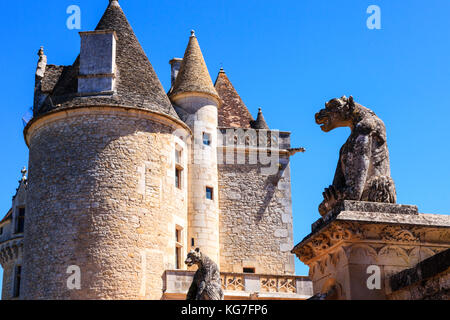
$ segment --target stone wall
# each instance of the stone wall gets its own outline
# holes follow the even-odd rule
[[[24,295],[26,299],[160,299],[162,295],[162,277],[164,270],[175,268],[175,229],[177,224],[187,230],[187,191],[175,188],[175,139],[171,132],[181,126],[178,122],[151,113],[131,109],[91,107],[56,113],[37,120],[27,129],[26,136],[30,148],[29,161],[28,208],[24,242]],[[71,290],[67,289],[67,267],[77,265],[81,270],[81,290]],[[183,242],[188,242],[184,231]]]
[[[395,300],[450,300],[450,248],[424,260],[412,268],[403,271],[392,276],[390,280],[390,285],[392,292],[388,295],[388,299]]]
[[[2,296],[2,300],[14,299],[13,294],[15,267],[22,265],[23,233],[16,233],[17,218],[19,214],[19,208],[26,208],[27,190],[27,184],[25,176],[20,182],[16,194],[13,198],[12,203],[12,214],[10,218],[5,221],[0,225],[3,229],[3,233],[0,236],[0,263],[3,269]],[[26,210],[25,212],[25,223],[26,221]]]
[[[293,245],[293,235],[290,166],[288,158],[281,158],[282,168],[277,175],[261,175],[261,164],[256,164],[225,164],[219,165],[219,192],[220,216],[220,267],[222,272],[243,272],[243,268],[255,268],[255,272],[259,274],[294,274],[295,270],[294,263],[294,257],[290,252]]]
[[[1,296],[2,300],[8,300],[12,298],[13,292],[13,281],[14,267],[14,263],[13,261],[9,261],[9,262],[3,265],[2,264],[3,269],[2,290],[2,294]]]

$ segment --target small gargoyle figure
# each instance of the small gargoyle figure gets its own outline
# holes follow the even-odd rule
[[[347,100],[345,96],[339,99],[333,99],[326,103],[325,108],[315,115],[316,122],[325,133],[339,127],[350,127],[351,133],[346,143],[342,146],[333,184],[325,189],[323,202],[319,205],[319,212],[323,216],[330,212],[339,201],[348,200],[391,203],[396,203],[396,194],[395,185],[390,172],[389,153],[386,140],[386,130],[383,121],[375,115],[373,111],[359,104],[355,103],[351,95]]]
[[[201,253],[199,247],[189,253],[185,262],[185,263],[189,268],[195,264],[199,267],[195,274],[193,281],[187,294],[187,300],[223,300],[224,298],[219,270],[217,264],[205,255]]]

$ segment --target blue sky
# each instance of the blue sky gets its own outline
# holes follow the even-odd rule
[[[331,0],[327,1],[303,0],[264,1],[260,0],[177,0],[173,1],[121,0],[121,4],[164,87],[168,90],[170,81],[169,59],[184,53],[191,29],[195,29],[213,80],[222,65],[253,115],[261,106],[270,128],[291,131],[293,146],[305,146],[308,152],[292,157],[292,182],[295,243],[299,242],[309,231],[311,223],[320,217],[316,209],[321,200],[323,188],[332,182],[340,148],[349,134],[349,129],[340,129],[324,134],[314,122],[314,115],[330,98],[353,95],[356,101],[374,110],[386,124],[391,158],[392,175],[396,183],[399,203],[418,205],[420,212],[450,214],[449,130],[450,104],[448,95],[450,83],[450,22],[448,15],[450,4],[449,0],[370,0]],[[50,64],[72,64],[79,52],[79,31],[66,29],[67,7],[74,4],[81,7],[82,30],[93,30],[106,8],[108,0],[42,0],[38,1],[9,1],[2,3],[0,36],[3,40],[0,58],[2,104],[0,108],[1,152],[0,215],[6,214],[20,176],[20,169],[27,164],[28,156],[22,133],[22,117],[32,105],[35,72],[38,48],[43,45]],[[381,10],[381,30],[369,30],[366,26],[368,5],[377,4]],[[297,274],[307,275],[307,268],[297,260]]]

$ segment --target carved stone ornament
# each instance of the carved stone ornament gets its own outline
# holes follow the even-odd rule
[[[396,203],[396,194],[395,185],[390,172],[389,151],[388,151],[385,126],[382,120],[376,116],[374,112],[354,102],[353,97],[347,98],[345,96],[339,99],[333,99],[326,103],[325,108],[315,115],[316,121],[325,133],[339,127],[347,127],[351,128],[351,134],[340,150],[340,155],[333,183],[323,193],[324,200],[319,207],[319,212],[323,216],[329,212],[342,200],[349,200],[390,203]]]

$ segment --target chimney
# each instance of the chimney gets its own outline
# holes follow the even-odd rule
[[[115,31],[107,30],[100,31],[80,32],[81,41],[80,60],[80,67],[78,79],[78,92],[84,94],[96,94],[100,93],[109,94],[113,93],[115,84],[116,68],[116,46],[117,36]]]
[[[183,59],[179,58],[173,58],[173,59],[169,61],[169,63],[171,66],[171,87],[173,87],[175,83],[176,78],[180,69],[181,63]]]

